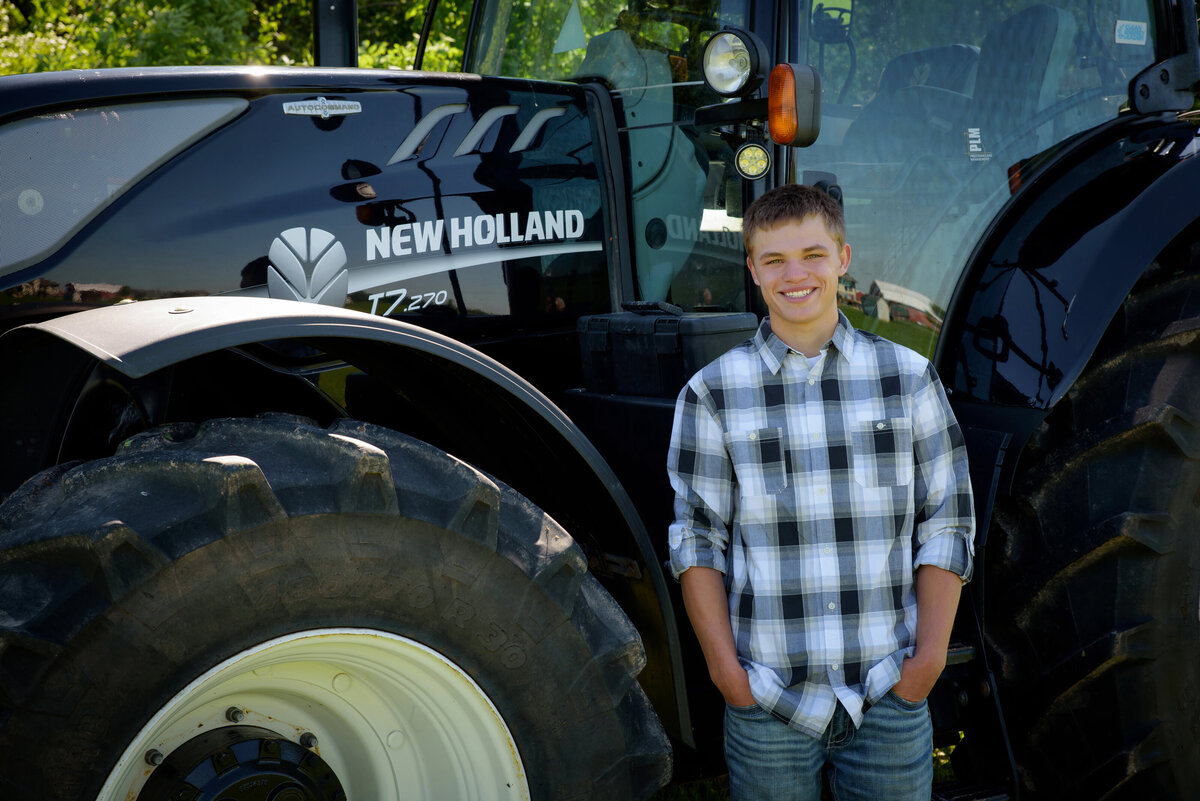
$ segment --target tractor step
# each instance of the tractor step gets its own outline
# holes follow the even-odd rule
[[[952,642],[948,644],[946,666],[970,663],[976,658],[976,651],[975,646],[968,643],[960,642]]]

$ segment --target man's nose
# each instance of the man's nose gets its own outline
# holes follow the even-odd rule
[[[792,279],[801,278],[807,276],[807,269],[802,259],[788,259],[785,263],[785,277]]]

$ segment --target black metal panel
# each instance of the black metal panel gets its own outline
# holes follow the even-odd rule
[[[312,0],[314,32],[314,55],[317,66],[346,67],[357,67],[357,0]]]
[[[1125,297],[1162,249],[1200,215],[1195,188],[1200,181],[1195,125],[1166,115],[1154,118],[1123,118],[1044,157],[1046,165],[1018,191],[984,236],[958,286],[935,360],[956,401],[1041,410],[1052,408],[1078,377]]]
[[[14,116],[25,116],[57,108],[76,108],[120,101],[124,102],[218,94],[256,97],[276,92],[314,92],[400,89],[413,83],[412,76],[396,71],[334,68],[268,67],[150,67],[109,69],[92,71],[52,72],[0,76],[0,123]],[[462,84],[452,79],[423,76],[425,83]]]
[[[600,169],[608,139],[590,114],[587,88],[565,84],[539,85],[523,80],[350,70],[267,70],[255,78],[244,72],[188,69],[109,74],[103,79],[61,75],[31,81],[0,79],[0,107],[37,98],[44,108],[73,108],[122,107],[124,103],[164,99],[184,105],[206,97],[236,95],[251,99],[245,112],[147,175],[111,175],[120,182],[121,196],[46,256],[0,279],[17,302],[52,284],[67,302],[67,285],[110,288],[102,304],[124,296],[141,299],[182,294],[273,293],[283,285],[270,283],[272,248],[330,234],[343,250],[347,285],[333,286],[321,301],[410,320],[482,346],[537,334],[530,347],[508,348],[509,364],[546,389],[579,384],[574,325],[579,315],[609,311],[618,251],[603,244],[620,237],[610,218],[612,170]],[[109,114],[105,136],[121,136],[132,115]],[[13,190],[40,189],[54,177],[35,171]],[[100,185],[86,194],[103,195],[106,173],[97,173]],[[0,305],[0,329],[5,325],[8,306]],[[315,263],[302,263],[315,283]],[[562,353],[569,361],[550,365]]]

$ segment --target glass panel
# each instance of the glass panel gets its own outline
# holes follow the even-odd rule
[[[640,299],[670,301],[690,310],[741,310],[746,308],[744,261],[740,232],[741,181],[730,166],[733,152],[727,131],[679,124],[690,121],[695,107],[720,101],[704,87],[700,72],[702,48],[709,37],[726,24],[745,25],[748,14],[745,2],[667,3],[633,2],[627,7],[573,0],[526,5],[500,0],[487,6],[470,69],[485,73],[556,79],[603,78],[623,111],[622,139],[630,155],[628,180],[634,232],[634,261]],[[735,200],[732,210],[727,205],[727,197]]]
[[[571,0],[537,3],[524,3],[511,0],[497,0],[488,5],[482,16],[476,43],[468,69],[484,74],[537,78],[562,79],[572,76],[583,57],[587,42],[592,36],[616,28],[620,6],[611,3]]]
[[[948,0],[801,0],[802,53],[823,74],[823,132],[814,147],[791,152],[798,181],[841,187],[854,259],[840,290],[844,308],[855,323],[930,354],[958,275],[983,231],[1011,195],[1010,175],[1037,165],[1036,156],[1116,115],[1126,100],[1129,79],[1153,62],[1154,20],[1150,0],[1062,0],[1054,5],[1018,0],[971,4]],[[708,33],[725,24],[749,24],[748,4],[735,2],[664,3],[633,2],[626,8],[578,0],[525,4],[496,0],[487,5],[468,68],[485,73],[565,79],[595,76],[605,79],[621,109],[638,291],[643,299],[672,301],[688,309],[746,308],[744,258],[740,242],[742,183],[731,167],[738,145],[763,134],[756,126],[692,126],[691,109],[717,101],[699,81],[700,49]]]
[[[0,128],[0,211],[0,274],[10,273],[52,253],[82,227],[154,169],[210,131],[242,112],[249,105],[245,100],[230,98],[120,105],[64,112],[21,120]]]
[[[853,259],[843,290],[844,307],[853,322],[929,354],[960,271],[985,227],[1011,195],[1009,173],[1024,161],[1116,115],[1126,100],[1129,79],[1153,61],[1153,13],[1146,0],[1069,0],[1053,5],[1026,2],[966,3],[936,1],[860,0],[833,4],[811,2],[809,61],[821,71],[824,89],[822,132],[815,146],[795,152],[798,179],[809,184],[824,180],[841,186]]]

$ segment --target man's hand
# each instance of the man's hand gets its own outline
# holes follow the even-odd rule
[[[928,696],[945,666],[945,654],[943,650],[942,659],[938,661],[932,659],[920,660],[915,656],[904,660],[902,664],[902,673],[901,678],[891,691],[904,700],[917,704]]]
[[[751,693],[748,674],[739,664],[735,671],[731,671],[728,675],[719,677],[710,672],[710,676],[726,701],[733,706],[746,707],[754,705],[756,702]]]

